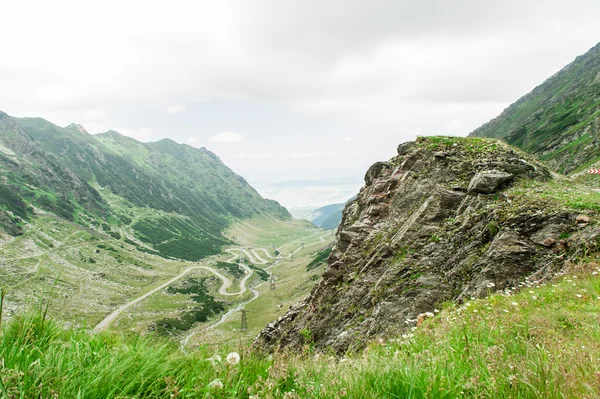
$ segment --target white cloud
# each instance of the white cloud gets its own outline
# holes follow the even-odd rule
[[[211,137],[208,141],[215,143],[237,143],[241,142],[243,136],[239,134],[234,132],[228,131],[227,132],[223,132]]]
[[[187,107],[184,105],[180,105],[174,105],[167,108],[167,113],[173,115],[185,113],[187,111]]]

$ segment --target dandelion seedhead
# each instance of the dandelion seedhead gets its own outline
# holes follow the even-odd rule
[[[231,365],[236,365],[239,363],[240,359],[240,355],[236,352],[232,352],[228,354],[226,358],[227,362]]]

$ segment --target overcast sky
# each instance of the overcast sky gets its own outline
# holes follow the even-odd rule
[[[516,1],[290,0],[140,1],[136,0],[70,1],[35,1],[21,0],[2,3],[0,30],[0,109],[14,116],[39,116],[58,124],[80,123],[92,134],[112,129],[146,142],[168,137],[182,143],[209,148],[265,195],[291,207],[341,202],[355,194],[370,163],[392,157],[398,144],[419,135],[446,134],[464,136],[600,41],[600,1]]]

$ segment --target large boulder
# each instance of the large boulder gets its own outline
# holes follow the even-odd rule
[[[563,201],[576,189],[571,182],[553,181],[550,172],[535,159],[501,142],[489,139],[432,137],[399,146],[397,156],[387,162],[374,164],[366,174],[365,184],[355,200],[346,205],[338,232],[338,240],[329,258],[329,268],[309,296],[280,320],[269,325],[256,339],[255,346],[262,349],[291,348],[304,344],[303,331],[309,331],[316,349],[340,352],[359,349],[377,337],[396,336],[415,326],[419,314],[432,311],[446,301],[460,301],[487,295],[493,290],[515,287],[526,278],[543,279],[552,275],[582,250],[597,250],[589,245],[598,241],[600,228],[596,228],[594,213],[570,208],[569,201]],[[562,186],[569,195],[550,195]]]
[[[468,191],[471,192],[488,194],[496,192],[503,184],[513,179],[514,177],[511,173],[495,170],[488,170],[486,171],[478,172],[471,180],[468,187]]]

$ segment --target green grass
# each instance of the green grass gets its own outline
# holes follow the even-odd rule
[[[333,248],[334,247],[329,247],[319,252],[315,258],[307,265],[306,270],[310,271],[319,267],[325,264]]]
[[[247,345],[225,344],[217,348],[203,345],[187,354],[182,353],[174,343],[153,336],[127,337],[114,333],[104,333],[93,336],[82,330],[64,330],[44,317],[43,306],[34,313],[18,317],[2,327],[0,339],[0,356],[3,360],[0,391],[8,398],[48,397],[83,398],[248,398],[251,394],[261,398],[457,398],[597,398],[600,387],[597,377],[600,354],[600,281],[597,264],[589,264],[543,285],[525,283],[520,292],[491,293],[488,298],[457,305],[450,304],[417,328],[393,339],[373,342],[364,352],[341,358],[313,353],[309,343],[294,353],[280,353],[272,356],[249,352]],[[208,360],[216,353],[223,357],[232,349],[242,354],[242,362],[233,366]],[[221,389],[209,388],[209,383],[219,378],[225,386]]]

